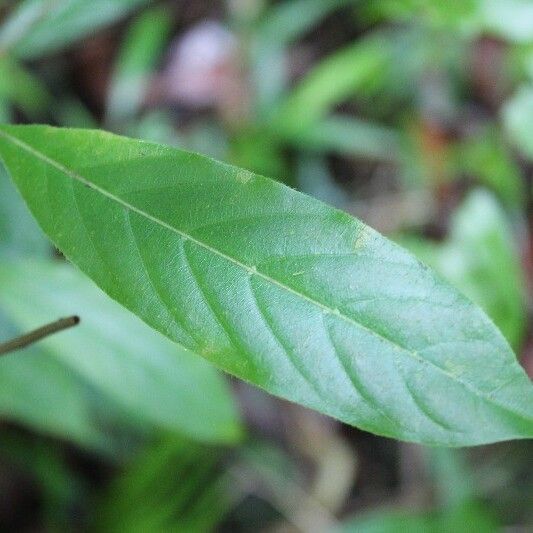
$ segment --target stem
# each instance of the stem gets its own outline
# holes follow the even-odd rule
[[[71,316],[66,318],[62,318],[54,322],[48,324],[4,343],[0,343],[0,355],[3,355],[13,351],[21,349],[57,332],[67,329],[76,325],[80,322],[80,318],[77,316]]]

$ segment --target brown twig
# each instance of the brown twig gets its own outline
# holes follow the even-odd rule
[[[38,341],[50,335],[77,325],[80,321],[79,316],[71,316],[66,318],[62,318],[56,321],[41,327],[4,343],[0,343],[0,355],[2,355],[21,349]]]

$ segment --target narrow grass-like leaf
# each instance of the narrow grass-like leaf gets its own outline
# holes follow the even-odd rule
[[[298,146],[319,151],[328,151],[360,157],[364,157],[388,160],[395,160],[398,155],[398,138],[394,131],[379,125],[340,115],[328,117],[320,121],[313,127],[295,133],[287,132],[286,140]]]
[[[320,62],[316,67],[307,74],[281,103],[272,120],[274,129],[285,135],[293,135],[306,130],[325,117],[331,108],[371,84],[373,80],[378,79],[390,60],[390,48],[389,43],[385,37],[380,35],[346,46]]]
[[[0,155],[41,226],[63,252],[109,294],[161,332],[233,374],[279,395],[373,432],[397,438],[440,445],[470,445],[533,435],[533,388],[504,338],[483,312],[408,253],[352,217],[264,177],[188,152],[96,131],[58,129],[41,126],[1,126],[0,131]]]
[[[154,8],[144,13],[136,19],[129,29],[121,49],[114,71],[109,91],[107,106],[107,122],[112,123],[119,123],[131,119],[140,109],[149,86],[150,78],[165,45],[171,28],[171,18],[162,8]]]
[[[26,0],[20,3],[9,19],[8,24],[11,30],[17,27],[23,19],[28,22],[22,33],[12,38],[5,39],[15,55],[25,59],[34,59],[46,54],[50,54],[70,45],[74,42],[95,33],[99,29],[114,22],[145,3],[149,0],[93,0],[89,3],[85,0]]]
[[[355,2],[351,0],[289,0],[269,6],[255,30],[255,36],[256,42],[252,44],[251,54],[252,58],[252,78],[254,82],[259,108],[266,113],[270,111],[271,107],[281,96],[288,81],[286,65],[286,56],[288,47],[304,34],[309,32],[324,18],[332,12]]]

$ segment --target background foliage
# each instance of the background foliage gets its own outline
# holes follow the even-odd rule
[[[44,122],[63,126],[94,127],[195,150],[278,179],[353,214],[408,247],[486,310],[508,339],[525,370],[533,370],[530,320],[531,250],[531,185],[533,149],[533,6],[526,0],[390,0],[379,2],[360,0],[229,0],[225,2],[28,0],[0,2],[0,117],[2,122]],[[157,531],[253,530],[348,531],[400,531],[409,528],[431,531],[490,531],[533,524],[531,442],[504,443],[461,452],[399,444],[347,427],[223,377],[203,362],[153,333],[105,297],[60,258],[36,226],[9,180],[0,168],[0,339],[6,338],[81,307],[88,326],[66,332],[0,362],[0,472],[2,529]]]

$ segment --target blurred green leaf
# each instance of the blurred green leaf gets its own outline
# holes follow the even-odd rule
[[[183,137],[181,147],[185,149],[204,154],[217,159],[227,160],[229,149],[228,133],[222,128],[220,124],[212,120],[204,120],[199,122],[194,126],[189,127]]]
[[[0,417],[18,422],[42,432],[72,441],[84,447],[104,450],[109,448],[109,439],[98,425],[90,396],[90,390],[74,371],[59,361],[46,349],[41,346],[30,346],[22,353],[3,356],[0,360]],[[2,285],[2,302],[0,302],[0,341],[20,335],[20,329],[14,326],[5,316],[4,295],[4,286]]]
[[[51,5],[51,0],[24,0],[19,2],[16,7],[5,20],[3,20],[0,26],[0,57],[10,51],[10,48],[26,35],[39,20],[44,16]]]
[[[355,219],[276,182],[198,155],[98,131],[61,129],[42,126],[0,126],[0,152],[15,181],[40,223],[64,253],[101,287],[159,331],[235,375],[282,396],[378,434],[425,443],[459,446],[532,436],[532,385],[503,337],[483,312],[411,255]],[[131,343],[136,326],[126,332],[100,314],[94,318],[95,331],[104,332],[129,355],[120,367],[120,378],[107,367],[116,353],[105,353],[105,361],[87,363],[68,342],[75,333],[63,332],[60,343],[50,339],[81,371],[95,373],[94,380],[155,417],[169,401],[138,395],[143,386],[124,386],[123,375],[139,372],[131,360],[135,353],[145,384],[156,358],[140,347],[149,333]],[[179,421],[199,433],[206,430],[206,420],[221,423],[210,405],[189,390],[206,378],[198,373],[185,377],[182,373],[155,390],[191,392],[190,404],[205,411],[201,418],[183,414]],[[50,306],[56,292],[49,278],[40,293]],[[83,314],[83,302],[67,307],[61,298],[62,313]],[[20,312],[20,319],[35,309],[37,288],[28,281],[33,307]],[[165,361],[158,379],[169,379],[170,369]]]
[[[442,533],[438,527],[435,520],[431,515],[411,513],[405,510],[392,510],[374,511],[362,516],[347,520],[339,529],[339,533],[403,533],[407,532],[428,533]]]
[[[228,511],[232,503],[232,497],[229,493],[230,481],[220,468],[221,450],[205,447],[174,437],[165,439],[141,452],[119,477],[113,480],[96,510],[95,519],[99,531],[114,532],[134,532],[143,533],[149,531],[211,532]]]
[[[75,471],[68,463],[66,455],[60,447],[49,440],[33,436],[28,438],[4,430],[0,436],[0,455],[3,460],[15,466],[26,475],[30,476],[39,488],[43,501],[38,512],[42,517],[46,530],[51,532],[68,531],[72,514],[83,499],[87,497],[87,488],[79,471]]]
[[[457,170],[468,173],[484,185],[491,189],[509,206],[516,208],[520,207],[525,199],[525,186],[519,166],[512,157],[504,143],[498,130],[490,128],[485,131],[461,142],[456,149]]]
[[[169,113],[163,110],[159,111],[155,110],[144,114],[140,117],[121,126],[121,130],[129,136],[145,140],[173,146],[181,146],[184,142],[183,137],[177,130]]]
[[[528,159],[533,159],[533,86],[527,85],[523,85],[516,93],[503,107],[503,116],[504,126],[511,140]]]
[[[510,226],[503,211],[492,195],[482,191],[476,191],[466,199],[461,209],[455,214],[450,233],[450,243],[441,251],[439,263],[443,274],[486,310],[516,350],[521,343],[525,329],[525,283],[521,269],[519,256]]]
[[[470,49],[469,41],[450,31],[421,24],[403,24],[369,33],[354,44],[374,41],[380,43],[382,57],[381,63],[371,75],[352,92],[355,103],[365,112],[365,116],[372,117],[376,120],[395,118],[403,123],[411,123],[425,117],[443,123],[454,120],[460,109],[459,88],[467,82],[469,64],[467,60]]]
[[[286,87],[288,76],[286,61],[287,49],[295,41],[319,23],[322,19],[335,10],[356,2],[352,0],[286,0],[269,7],[253,32],[252,55],[253,70],[252,75],[255,83],[257,103],[260,112],[267,112],[274,103],[279,99]]]
[[[52,98],[48,90],[38,78],[16,61],[9,57],[0,57],[0,98],[7,101],[12,105],[18,108],[29,118],[33,120],[37,120],[45,116],[52,102]]]
[[[8,100],[3,97],[0,97],[0,123],[10,123],[12,120],[12,111],[9,104]]]
[[[453,531],[455,533],[470,533],[474,531],[481,533],[494,533],[502,531],[502,527],[491,511],[487,506],[480,502],[473,500],[461,505],[444,511],[440,520],[440,530],[443,532]]]
[[[470,22],[472,17],[476,15],[480,0],[448,0],[444,2],[440,0],[382,0],[378,2],[371,0],[365,0],[361,8],[362,15],[370,23],[381,21],[412,22],[413,17],[417,17],[417,21],[422,20],[424,24],[452,29],[459,29],[466,21]]]
[[[373,511],[347,520],[340,529],[339,533],[401,533],[413,531],[426,533],[469,533],[473,531],[484,533],[494,533],[502,529],[488,507],[476,500],[472,476],[467,464],[463,460],[461,450],[456,450],[434,447],[425,447],[422,452],[427,456],[435,488],[436,506],[433,510],[418,510],[396,508]]]
[[[423,449],[428,457],[429,466],[432,472],[432,476],[436,490],[436,498],[442,508],[449,509],[459,509],[469,502],[474,501],[476,495],[473,477],[468,465],[461,450],[433,447],[428,447]]]
[[[229,149],[229,155],[231,163],[262,175],[269,175],[281,180],[290,176],[285,159],[283,157],[279,141],[272,132],[258,128],[244,128],[232,137]]]
[[[19,22],[15,26],[18,32],[24,31],[23,35],[19,37],[15,35],[12,51],[16,56],[26,59],[34,59],[43,55],[53,53],[93,33],[102,27],[111,24],[141,5],[146,4],[151,0],[23,0],[11,16]],[[34,12],[38,15],[25,26],[20,22]],[[9,20],[6,24],[14,24]]]
[[[392,21],[412,24],[416,16],[417,23],[462,35],[471,39],[486,35],[503,38],[512,42],[533,42],[533,6],[529,0],[448,0],[444,3],[440,0],[383,0],[379,2],[368,0],[362,5],[362,16],[370,24],[378,22],[388,22]]]
[[[284,47],[292,43],[314,27],[325,17],[332,12],[348,5],[356,5],[358,0],[284,0],[269,7],[255,30],[262,42],[266,43],[275,41]]]
[[[107,106],[107,123],[116,124],[134,117],[140,110],[155,68],[168,39],[171,27],[171,18],[165,10],[160,8],[156,8],[147,11],[134,20],[124,38],[114,70],[109,91]]]
[[[31,215],[19,194],[6,173],[4,168],[0,163],[0,258],[4,256],[24,255],[41,256],[51,256],[52,246]]]
[[[54,115],[59,124],[66,127],[89,128],[96,128],[98,124],[95,118],[82,102],[78,99],[74,97],[68,97],[59,102],[55,109]]]
[[[449,237],[444,245],[437,246],[411,240],[401,240],[402,244],[407,246],[422,259],[483,308],[501,330],[513,347],[518,350],[523,339],[526,325],[525,286],[518,253],[513,242],[513,235],[505,215],[498,203],[490,193],[478,189],[468,197],[453,218]]]
[[[339,103],[375,82],[375,78],[379,78],[390,59],[389,41],[380,35],[373,35],[342,48],[323,60],[304,77],[289,94],[280,105],[273,119],[274,129],[289,133],[298,133],[315,126],[318,121],[324,118],[334,105]]]
[[[533,42],[533,3],[529,0],[478,0],[478,5],[477,16],[474,23],[478,31],[495,35],[511,41],[520,42]]]
[[[347,205],[347,194],[340,185],[336,183],[327,165],[325,158],[316,155],[302,154],[299,158],[297,172],[297,185],[299,190],[316,198],[330,205],[341,209]]]
[[[478,533],[493,533],[502,530],[489,512],[477,503],[473,502],[450,512],[417,513],[404,510],[389,510],[377,511],[349,520],[339,529],[339,533],[404,533],[408,532],[427,533],[470,533],[474,531]]]
[[[205,154],[215,158],[228,159],[229,155],[228,139],[227,134],[219,124],[212,120],[199,120],[185,130],[179,130],[176,125],[176,119],[164,109],[160,109],[147,112],[137,119],[130,121],[126,124],[121,126],[121,131],[132,137],[177,147]],[[255,139],[251,142],[255,143]]]
[[[322,119],[307,129],[298,131],[294,134],[289,133],[286,140],[303,149],[340,153],[345,155],[392,160],[398,158],[398,139],[396,133],[388,128],[347,116],[336,115]]]
[[[54,335],[40,342],[39,346],[46,350],[93,386],[140,420],[155,426],[183,433],[196,439],[219,442],[234,442],[240,436],[240,428],[234,404],[227,386],[220,375],[207,362],[174,344],[149,328],[108,298],[68,265],[29,261],[6,262],[0,265],[1,306],[5,314],[22,330],[29,330],[57,318],[76,314],[81,317],[81,324],[71,330]],[[11,363],[8,356],[0,360],[0,368]],[[24,358],[22,351],[11,358]]]
[[[477,499],[476,487],[474,481],[473,473],[462,450],[456,450],[440,448],[426,448],[425,452],[429,455],[436,492],[436,498],[439,503],[440,515],[440,528],[441,532],[453,531],[469,533],[473,530],[483,532],[496,532],[502,529],[490,507]]]

